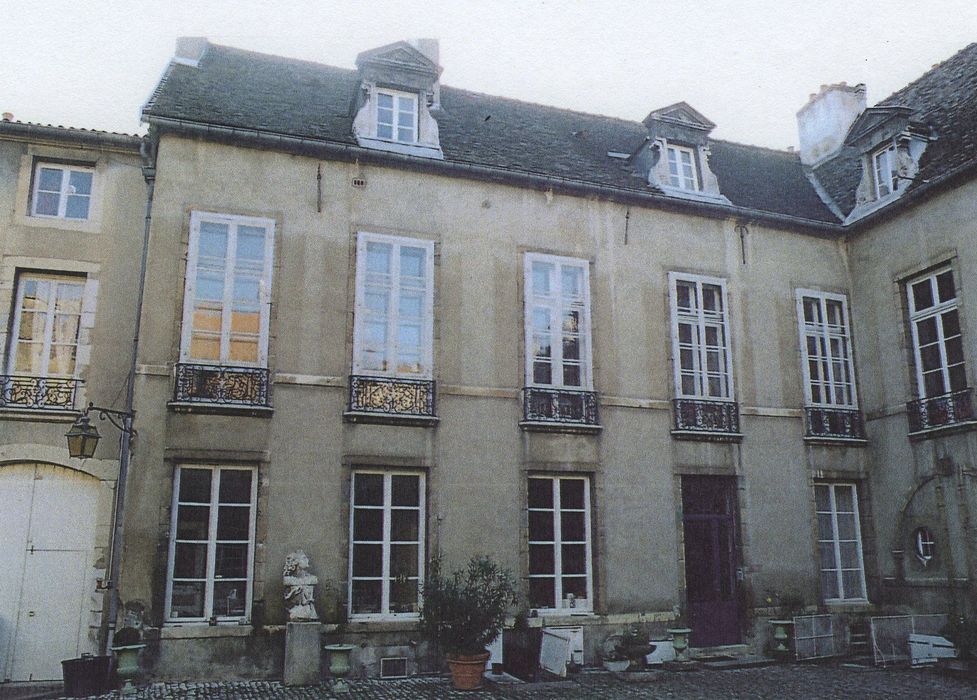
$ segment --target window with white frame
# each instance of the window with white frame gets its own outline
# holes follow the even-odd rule
[[[166,596],[166,620],[171,621],[238,620],[249,618],[252,594],[257,481],[255,468],[195,465],[178,467],[175,476],[170,532],[169,559]]]
[[[196,211],[191,214],[189,249],[186,277],[181,362],[263,367],[267,365],[268,336],[275,223],[268,219]]]
[[[733,379],[725,280],[681,273],[670,273],[673,355],[677,398],[693,398],[723,400],[733,400]]]
[[[696,170],[695,153],[694,149],[682,146],[668,145],[667,152],[669,175],[669,184],[673,187],[685,190],[695,191],[699,189]]]
[[[410,377],[421,379],[431,379],[433,366],[433,269],[434,243],[430,241],[361,232],[357,239],[356,298],[355,312],[353,374]]]
[[[31,216],[57,218],[69,220],[88,220],[90,213],[94,174],[94,168],[90,166],[64,164],[42,161],[35,164],[31,202]]]
[[[855,483],[817,483],[815,487],[815,493],[818,527],[818,538],[822,591],[825,600],[863,600],[867,598],[865,583],[857,491]]]
[[[967,385],[962,336],[955,285],[952,268],[942,268],[907,283],[908,304],[918,388],[920,398],[928,398],[964,390]]]
[[[419,610],[420,588],[424,570],[425,484],[423,475],[409,472],[358,470],[352,474],[350,533],[350,565],[349,588],[350,614],[354,616],[416,616]]]
[[[17,276],[17,287],[7,367],[7,374],[52,378],[71,378],[75,376],[77,351],[85,281],[85,277],[24,272]]]
[[[857,400],[854,376],[849,322],[846,296],[813,290],[800,289],[796,292],[803,371],[805,383],[805,398],[807,406],[857,408]]]
[[[585,612],[592,610],[593,593],[590,504],[590,483],[588,477],[568,476],[532,476],[528,480],[529,601],[531,608],[545,610],[574,610]]]
[[[377,137],[381,139],[410,144],[417,142],[418,116],[418,94],[382,89],[376,92],[376,121]]]
[[[525,290],[526,380],[528,385],[588,390],[592,390],[589,261],[527,252],[525,258]]]
[[[898,177],[896,167],[896,146],[890,145],[877,151],[872,156],[875,190],[876,198],[880,199],[894,193],[898,186]]]

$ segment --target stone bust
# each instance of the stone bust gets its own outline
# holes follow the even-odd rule
[[[285,604],[288,612],[288,621],[315,621],[319,620],[314,603],[314,587],[318,582],[318,578],[309,572],[309,559],[302,549],[286,555],[283,573],[284,595]]]

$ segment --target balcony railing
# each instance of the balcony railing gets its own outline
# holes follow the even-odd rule
[[[842,440],[865,440],[864,424],[860,410],[852,409],[808,406],[805,410],[807,437]]]
[[[975,420],[972,397],[972,389],[967,388],[963,390],[942,395],[907,402],[907,413],[909,425],[909,431],[913,433],[940,428]]]
[[[356,375],[350,375],[349,386],[349,397],[347,417],[354,420],[358,417],[381,419],[386,418],[396,421],[400,419],[425,423],[436,421],[435,406],[435,381],[426,380]]]
[[[679,436],[700,437],[704,439],[734,440],[741,437],[739,420],[738,403],[734,401],[722,401],[693,398],[678,398],[673,400],[674,416],[674,430]]]
[[[175,403],[195,403],[234,407],[267,407],[269,403],[269,393],[268,389],[269,375],[267,368],[223,366],[185,363],[177,363],[176,368],[176,377],[174,399]]]
[[[596,428],[600,427],[598,404],[598,394],[594,392],[534,387],[525,387],[523,391],[524,421],[527,427],[537,424],[554,424],[571,427],[575,426]]]
[[[12,375],[0,375],[0,408],[35,410],[74,410],[76,390],[79,380],[72,378],[60,378]]]

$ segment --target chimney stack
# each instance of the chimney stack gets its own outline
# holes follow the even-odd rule
[[[205,52],[209,44],[207,37],[179,37],[176,42],[176,46],[173,61],[180,64],[197,67]]]
[[[818,93],[811,95],[807,104],[797,112],[797,119],[801,162],[805,165],[813,165],[832,155],[840,149],[851,126],[867,106],[865,85],[848,86],[845,82],[831,85],[822,85]]]

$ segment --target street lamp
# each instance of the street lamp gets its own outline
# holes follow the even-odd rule
[[[86,410],[84,414],[80,414],[66,435],[68,445],[69,455],[73,458],[89,459],[93,456],[100,438],[100,434],[95,426],[91,424]]]

